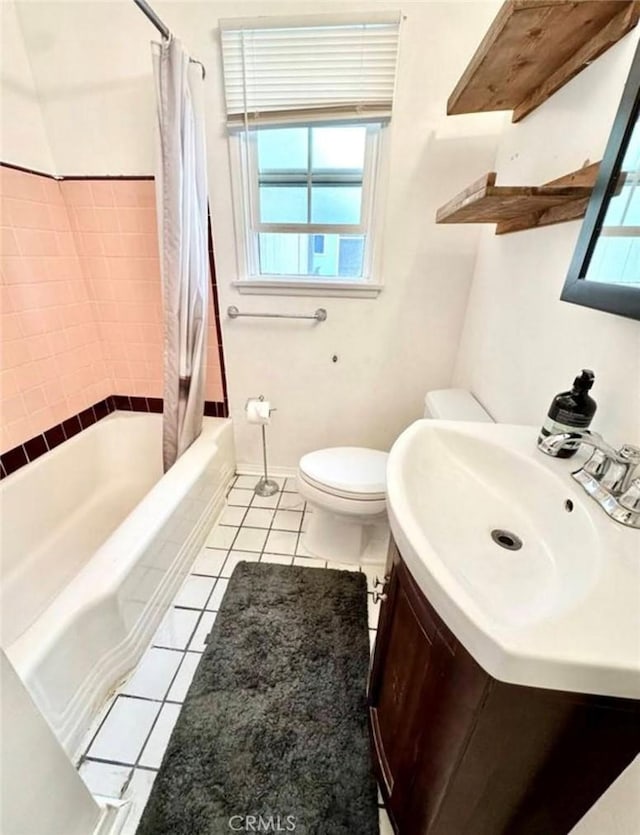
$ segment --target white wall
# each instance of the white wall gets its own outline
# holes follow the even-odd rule
[[[81,778],[32,700],[3,651],[0,651],[0,679],[2,683],[1,723],[2,727],[1,796],[0,831],[5,835],[88,835],[99,825],[103,812],[93,799]]]
[[[599,407],[593,425],[614,443],[640,441],[640,322],[561,302],[559,298],[582,221],[568,223],[495,237],[493,227],[486,228],[482,236],[455,375],[457,384],[471,388],[498,421],[540,424],[555,393],[568,388],[577,372],[584,367],[595,369],[596,383],[593,393]],[[585,160],[598,161],[602,156],[639,36],[636,29],[522,122],[505,126],[497,157],[498,184],[537,185],[579,168]],[[476,173],[483,174],[479,164]]]
[[[493,166],[497,135],[505,118],[500,114],[446,118],[446,98],[500,3],[406,2],[395,114],[391,129],[391,176],[384,233],[383,293],[377,300],[239,296],[230,284],[237,276],[231,205],[231,190],[216,26],[219,17],[318,11],[315,2],[255,2],[165,3],[155,2],[158,13],[208,69],[206,88],[210,188],[221,308],[235,303],[241,310],[309,312],[322,305],[328,309],[328,321],[320,326],[282,321],[223,321],[223,331],[232,415],[236,420],[239,465],[260,463],[259,430],[242,422],[245,398],[263,392],[279,408],[269,434],[272,464],[293,467],[302,453],[325,445],[358,444],[388,448],[401,429],[421,414],[424,391],[450,383],[480,231],[470,227],[436,227],[432,221],[436,208],[477,174]],[[147,173],[153,170],[153,96],[148,41],[155,36],[152,27],[130,3],[43,3],[26,1],[18,7],[48,128],[56,170],[60,173]],[[351,4],[350,8],[390,7],[386,0]],[[323,4],[323,11],[344,10],[344,3]]]
[[[0,97],[0,161],[11,162],[25,167],[48,172],[52,170],[53,162],[29,59],[13,0],[4,0],[0,4],[0,86],[2,93]]]
[[[499,4],[403,3],[406,18],[402,30],[395,110],[390,129],[390,175],[384,228],[382,274],[385,288],[377,300],[238,296],[228,282],[237,275],[227,183],[228,175],[221,95],[216,100],[219,128],[209,132],[217,264],[224,280],[219,288],[223,311],[231,303],[247,311],[310,312],[320,305],[328,310],[328,322],[317,326],[279,321],[240,320],[223,324],[232,415],[236,421],[238,465],[259,463],[259,429],[244,424],[243,409],[246,398],[263,392],[278,408],[269,432],[271,460],[276,465],[293,467],[304,452],[327,446],[361,445],[387,449],[406,425],[422,415],[424,394],[428,389],[449,386],[475,257],[478,232],[475,228],[434,226],[434,211],[474,177],[477,168],[492,169],[497,135],[504,117],[496,114],[450,120],[445,115],[446,98]],[[260,11],[289,12],[292,4],[261,3]],[[256,6],[233,3],[235,14],[252,13]]]

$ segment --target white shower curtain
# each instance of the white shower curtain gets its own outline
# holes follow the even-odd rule
[[[203,419],[208,298],[207,209],[206,161],[202,96],[203,81],[201,66],[190,62],[179,41],[174,38],[161,44],[151,44],[156,90],[158,130],[156,193],[164,314],[164,370],[163,462],[165,472],[201,433]]]

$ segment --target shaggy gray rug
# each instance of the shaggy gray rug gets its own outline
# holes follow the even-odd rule
[[[378,812],[367,725],[366,686],[369,658],[366,577],[353,572],[242,562],[236,567],[172,736],[136,835],[226,835],[233,832],[292,832],[296,835],[378,835]]]

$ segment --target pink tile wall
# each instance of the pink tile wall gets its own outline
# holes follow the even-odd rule
[[[2,245],[0,250],[1,288],[1,450],[9,449],[111,394],[162,397],[162,312],[153,181],[121,180],[61,181],[0,167],[0,184]],[[206,399],[223,400],[217,341],[211,294]]]
[[[51,179],[1,167],[0,172],[2,247],[0,254],[1,288],[1,317],[0,444],[3,451],[13,447],[113,393],[111,380],[95,316],[96,312],[83,276],[59,183]]]
[[[112,180],[99,181],[63,181],[61,187],[68,209],[77,249],[92,298],[95,302],[106,357],[109,363],[116,393],[138,396],[162,397],[162,303],[157,236],[154,182],[147,180]],[[210,288],[206,399],[222,401],[222,386],[217,347],[217,336]]]

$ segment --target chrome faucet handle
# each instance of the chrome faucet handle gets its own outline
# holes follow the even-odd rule
[[[626,490],[621,496],[619,500],[619,504],[626,509],[640,514],[640,478],[634,478]]]
[[[598,482],[603,478],[612,460],[610,456],[602,449],[595,447],[592,451],[591,455],[581,469],[586,472]]]
[[[599,479],[601,485],[610,492],[613,496],[618,497],[625,493],[633,477],[636,466],[640,461],[640,448],[628,444],[622,446],[614,455],[610,457],[602,475]]]
[[[624,460],[636,464],[640,463],[640,447],[632,444],[624,444],[618,452],[619,457]]]

